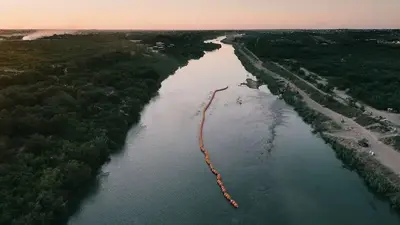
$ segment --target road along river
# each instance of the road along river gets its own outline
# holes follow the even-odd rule
[[[391,211],[388,204],[369,191],[357,174],[346,169],[336,157],[332,149],[311,132],[311,128],[301,120],[294,110],[269,92],[266,86],[255,89],[237,85],[252,77],[243,67],[235,55],[233,46],[222,44],[222,49],[206,54],[202,59],[192,61],[164,81],[158,95],[143,110],[141,120],[127,135],[125,149],[113,158],[102,170],[110,174],[101,179],[98,189],[84,201],[80,209],[69,221],[69,225],[179,225],[267,224],[276,225],[350,225],[359,224],[368,225],[383,224],[388,225],[400,223],[398,215]],[[199,149],[198,136],[201,112],[214,90],[227,86],[227,90],[218,93],[208,111],[204,127],[204,143],[214,166],[223,177],[224,184],[240,206],[237,210],[229,204],[221,193],[215,178],[204,161],[204,156]]]

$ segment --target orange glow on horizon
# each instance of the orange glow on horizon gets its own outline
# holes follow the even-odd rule
[[[317,4],[315,0],[304,0],[300,3],[296,0],[282,0],[278,2],[271,0],[221,0],[217,1],[205,0],[200,1],[180,0],[150,1],[138,0],[134,1],[122,0],[115,0],[111,2],[106,0],[87,0],[83,2],[76,0],[63,1],[59,0],[1,0],[0,5],[0,29],[147,29],[160,29],[164,30],[171,29],[268,29],[357,28],[400,28],[400,0],[355,0],[351,1],[339,0],[333,2],[329,0],[319,0]]]

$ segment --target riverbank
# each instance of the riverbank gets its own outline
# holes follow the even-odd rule
[[[372,189],[389,199],[393,207],[400,210],[400,179],[398,175],[390,169],[383,165],[381,161],[372,156],[364,149],[359,146],[356,139],[349,139],[351,130],[346,130],[346,124],[350,124],[355,127],[355,122],[339,114],[335,114],[328,109],[323,107],[308,97],[307,94],[292,83],[269,70],[265,68],[258,58],[238,43],[232,43],[235,49],[235,53],[246,69],[248,71],[267,84],[272,93],[276,95],[280,95],[288,104],[292,105],[305,122],[311,124],[315,132],[319,134],[335,151],[338,158],[339,158],[357,172]],[[353,133],[354,137],[360,136]],[[345,139],[341,136],[347,136]],[[390,150],[385,149],[387,153]],[[340,122],[344,119],[344,123]]]
[[[399,225],[400,218],[390,210],[390,204],[373,195],[357,174],[343,168],[341,161],[336,159],[334,153],[328,145],[311,133],[312,130],[290,106],[270,93],[265,84],[258,90],[237,86],[248,78],[256,79],[247,72],[235,54],[232,46],[223,44],[219,50],[208,53],[199,60],[193,60],[163,81],[158,93],[142,111],[140,121],[127,136],[124,149],[121,153],[113,156],[111,160],[102,170],[109,172],[108,176],[101,179],[99,188],[81,204],[79,211],[69,220],[69,225],[150,224],[189,224],[193,225],[248,224],[314,224],[335,225],[339,224],[392,225]],[[210,172],[198,147],[199,125],[202,110],[210,98],[211,91],[229,85],[227,90],[218,94],[210,109],[204,129],[205,144],[216,170],[223,175],[224,183],[240,206],[238,210],[233,209],[222,196],[214,177]]]
[[[109,160],[111,154],[120,150],[124,144],[127,131],[138,121],[143,108],[157,93],[162,81],[178,69],[187,64],[189,60],[201,58],[206,52],[220,48],[219,44],[203,42],[210,34],[203,32],[146,33],[145,35],[105,32],[101,34],[73,35],[64,35],[49,37],[44,40],[4,42],[0,43],[0,67],[23,72],[16,74],[6,74],[0,77],[0,104],[2,108],[0,115],[0,200],[0,224],[23,225],[31,225],[64,224],[94,184],[100,168]],[[142,44],[131,42],[140,35]],[[166,44],[159,44],[163,39]]]

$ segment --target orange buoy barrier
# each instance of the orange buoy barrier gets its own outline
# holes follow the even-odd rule
[[[231,196],[227,193],[225,191],[224,196],[224,197],[230,201],[231,200]]]
[[[236,201],[232,199],[231,198],[230,203],[236,208],[238,208],[238,205]]]
[[[218,175],[218,173],[214,168],[212,171],[213,174]]]
[[[221,191],[224,193],[226,193],[226,191],[225,187],[221,187]]]
[[[215,90],[212,95],[211,98],[208,103],[204,108],[202,114],[202,119],[200,124],[199,141],[200,150],[202,151],[205,156],[205,161],[209,167],[212,173],[216,176],[217,182],[223,194],[223,195],[227,200],[233,207],[238,208],[238,205],[236,201],[231,198],[223,184],[221,174],[219,174],[217,170],[214,167],[211,162],[208,151],[205,149],[203,139],[203,128],[205,120],[206,115],[205,115],[207,110],[211,104],[217,92],[226,90],[229,87],[225,87],[225,88]]]

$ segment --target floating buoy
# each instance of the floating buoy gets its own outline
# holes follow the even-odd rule
[[[224,193],[226,193],[227,192],[225,188],[226,187],[221,187],[221,191]]]
[[[231,205],[232,205],[236,208],[238,208],[238,204],[236,202],[236,200],[235,202],[232,198],[230,201]]]
[[[225,192],[224,195],[224,196],[228,201],[232,200],[230,195],[229,194]]]
[[[222,180],[222,176],[218,172],[213,166],[209,157],[209,152],[205,149],[203,139],[203,128],[205,120],[205,115],[207,110],[211,104],[217,92],[226,90],[229,87],[225,87],[225,88],[215,90],[212,95],[211,98],[208,103],[204,108],[202,114],[202,119],[200,124],[199,141],[200,150],[202,151],[205,156],[205,160],[211,171],[215,176],[216,174],[217,184],[219,185],[224,196],[230,203],[234,208],[238,208],[238,204],[231,197],[227,192],[227,191],[223,184]]]

